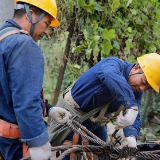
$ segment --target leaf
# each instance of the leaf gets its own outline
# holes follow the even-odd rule
[[[143,19],[142,21],[141,17],[137,17],[136,19],[136,23],[140,25],[143,25]]]
[[[157,49],[153,44],[151,46],[150,44],[149,50],[150,52],[155,53]]]
[[[114,29],[110,29],[109,31],[109,35],[110,39],[111,39],[115,38],[115,30]]]
[[[82,67],[80,65],[76,64],[74,64],[73,67],[77,69],[80,69]]]
[[[130,27],[127,28],[127,29],[130,34],[132,32],[132,28]]]
[[[100,36],[97,35],[93,37],[97,42],[98,42],[98,41],[100,37]]]
[[[89,58],[90,58],[90,56],[92,49],[87,49],[86,52],[86,57]]]
[[[125,41],[127,47],[131,47],[132,45],[132,39],[129,39]]]
[[[99,45],[96,45],[93,50],[93,54],[94,56],[98,56],[100,50],[98,46]]]
[[[112,11],[114,12],[119,8],[120,4],[120,0],[114,0],[113,4],[112,5]]]
[[[93,38],[89,45],[89,48],[93,48],[93,46],[98,42],[94,39]]]
[[[128,57],[128,61],[133,62],[135,61],[135,57],[136,56],[132,55]]]
[[[78,7],[82,7],[86,4],[84,0],[77,0],[77,3]]]
[[[124,48],[125,54],[130,54],[130,47],[126,47]]]
[[[134,0],[130,0],[128,1],[126,6],[128,7],[132,2]]]
[[[90,3],[87,5],[88,4],[83,5],[83,8],[87,10],[87,12],[92,13],[93,11],[92,12],[93,8],[93,7],[95,4],[94,3]]]
[[[114,41],[113,47],[114,47],[119,50],[120,48],[119,43],[116,41]]]
[[[115,34],[115,30],[114,29],[110,29],[108,33],[110,39],[112,39],[116,37]]]
[[[102,6],[101,6],[96,2],[95,1],[95,5],[94,9],[98,11],[104,11]]]
[[[86,29],[83,31],[83,33],[86,41],[88,38],[88,36],[89,34]]]
[[[108,56],[110,52],[111,48],[112,50],[113,48],[111,44],[111,42],[105,42],[107,43],[103,43],[102,46],[104,54],[104,55]]]
[[[106,29],[104,29],[101,36],[103,39],[108,39],[108,30]]]
[[[133,15],[137,15],[137,11],[134,9],[132,9],[130,10]]]
[[[94,20],[92,25],[95,30],[98,28],[98,23]]]
[[[106,29],[104,29],[101,36],[103,39],[106,39],[110,41],[111,39],[115,38],[115,30],[114,29],[110,29],[109,31]]]
[[[81,53],[82,47],[83,46],[77,46],[77,47],[72,49],[73,54],[74,52],[77,53]]]
[[[104,29],[102,27],[98,27],[98,31],[102,32]]]

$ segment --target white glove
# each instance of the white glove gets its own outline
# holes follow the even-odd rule
[[[122,147],[126,146],[136,148],[137,145],[136,140],[135,138],[130,136],[131,137],[126,137],[122,143],[121,146]]]
[[[49,160],[47,159],[51,158],[52,154],[51,150],[51,146],[49,142],[48,142],[43,145],[42,146],[29,148],[29,152],[32,160]]]
[[[63,124],[70,121],[71,116],[72,117],[71,113],[64,109],[60,107],[52,107],[49,113],[49,117],[50,117],[55,121],[58,123]]]
[[[124,127],[129,126],[133,124],[136,119],[136,118],[138,114],[138,110],[135,110],[131,108],[129,108],[128,110],[127,108],[125,115],[123,115],[123,111],[121,111],[119,115],[117,117],[117,121],[119,128],[126,128]]]

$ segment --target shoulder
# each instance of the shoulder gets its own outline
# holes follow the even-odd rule
[[[15,60],[21,60],[19,61],[25,60],[32,61],[33,59],[39,61],[39,63],[43,64],[44,62],[44,57],[42,52],[40,48],[37,44],[32,38],[27,35],[23,34],[16,34],[6,37],[2,42],[1,40],[0,47],[1,52],[6,58],[7,62],[13,62]]]
[[[30,37],[29,36],[24,34],[19,34],[21,35],[16,35],[16,37],[15,37],[17,42],[14,46],[14,52],[17,52],[14,54],[23,54],[23,56],[30,56],[28,57],[32,58],[36,59],[41,57],[43,61],[43,54],[40,48],[36,42]]]
[[[23,43],[23,46],[26,45],[31,45],[32,47],[39,48],[40,50],[40,48],[34,40],[29,36],[25,34],[19,33],[21,34],[16,34],[14,38],[13,36],[13,39],[16,39],[17,44],[21,44],[22,45]],[[26,47],[28,46],[25,46]]]
[[[118,63],[122,63],[126,62],[116,57],[106,57],[108,58],[104,58],[102,61],[102,62],[107,63],[113,62]]]
[[[115,57],[109,57],[105,58],[96,64],[98,64],[99,67],[99,65],[106,66],[106,65],[109,66],[114,66],[112,67],[116,66],[120,66],[119,67],[124,65],[125,63],[126,62],[122,60]]]
[[[1,45],[7,52],[10,52],[20,50],[30,50],[38,52],[42,52],[40,48],[37,44],[32,38],[25,34],[21,33],[17,34],[14,34],[9,36],[2,40]]]

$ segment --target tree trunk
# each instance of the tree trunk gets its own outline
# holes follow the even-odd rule
[[[63,64],[60,68],[60,70],[57,83],[56,88],[54,93],[54,97],[52,101],[52,105],[55,106],[58,100],[58,98],[60,91],[64,75],[67,63],[67,61],[69,54],[71,43],[71,41],[74,31],[76,16],[75,11],[75,7],[73,11],[72,21],[70,25],[68,31],[69,29],[69,34],[67,40],[67,42],[64,55],[63,58]]]

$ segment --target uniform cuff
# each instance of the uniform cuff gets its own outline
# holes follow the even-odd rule
[[[134,106],[138,106],[136,100],[134,99],[127,98],[125,99],[124,100],[123,105],[127,108],[133,107]]]
[[[123,129],[123,130],[125,137],[129,137],[129,136],[133,135],[137,138],[135,139],[138,140],[139,134],[137,134],[137,130],[133,127],[131,126],[129,126]]]
[[[44,144],[48,141],[49,141],[49,138],[47,130],[40,135],[34,138],[30,139],[21,139],[21,142],[26,144],[29,148],[34,147],[38,147]]]

